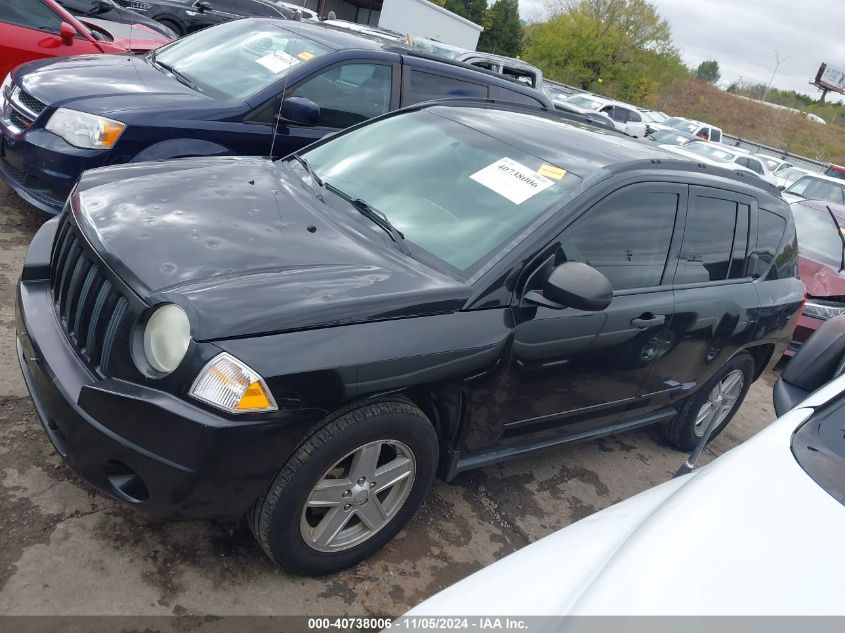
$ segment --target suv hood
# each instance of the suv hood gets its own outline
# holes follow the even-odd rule
[[[169,300],[183,306],[190,314],[194,339],[207,340],[455,311],[464,305],[470,293],[466,285],[400,253],[383,231],[351,211],[333,209],[317,199],[298,178],[265,158],[217,157],[129,165],[90,170],[84,174],[72,199],[73,211],[82,232],[110,269],[150,305]]]
[[[808,295],[819,298],[830,297],[845,297],[845,271],[841,272],[836,268],[824,263],[809,258],[799,253],[799,269],[800,277],[805,286]]]
[[[214,103],[213,99],[191,89],[152,65],[142,57],[127,55],[85,55],[64,58],[39,60],[24,67],[19,74],[19,81],[28,94],[49,105],[69,107],[95,114],[114,114],[122,112],[160,108],[170,110],[183,107],[197,107]]]

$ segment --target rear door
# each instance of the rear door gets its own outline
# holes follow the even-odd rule
[[[99,48],[82,34],[77,34],[70,45],[64,44],[60,36],[60,26],[63,20],[62,16],[51,7],[40,0],[1,0],[0,5],[0,72],[3,76],[14,67],[25,62],[48,57],[66,56],[101,52]]]
[[[651,381],[666,385],[666,391],[656,396],[652,406],[660,406],[683,397],[709,379],[733,354],[739,346],[753,338],[759,306],[759,298],[753,284],[753,273],[748,262],[748,255],[756,245],[757,204],[755,198],[722,189],[691,186],[679,260],[673,279],[675,310],[669,337],[662,353],[652,366]]]

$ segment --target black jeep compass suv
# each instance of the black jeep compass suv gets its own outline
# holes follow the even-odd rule
[[[559,119],[555,114],[495,103],[466,101],[423,104],[361,124],[281,160],[236,157],[192,158],[97,169],[84,174],[60,216],[46,223],[33,239],[18,287],[17,333],[22,370],[47,434],[70,465],[102,490],[160,515],[248,521],[261,546],[274,561],[303,574],[334,571],[368,556],[395,535],[421,504],[435,474],[449,480],[462,471],[563,444],[657,423],[677,447],[689,450],[708,427],[725,428],[755,379],[785,350],[803,299],[792,213],[774,188],[749,175],[679,160],[650,145]]]

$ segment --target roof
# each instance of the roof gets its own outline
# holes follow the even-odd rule
[[[320,43],[334,50],[355,49],[380,50],[385,48],[384,42],[375,40],[347,30],[338,29],[307,21],[281,20],[270,18],[251,18],[254,19],[270,21],[281,28],[296,33]]]

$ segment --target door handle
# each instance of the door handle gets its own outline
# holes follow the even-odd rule
[[[663,325],[665,323],[666,319],[665,315],[655,315],[651,316],[647,315],[642,315],[641,317],[632,319],[630,323],[633,326],[642,329]]]

